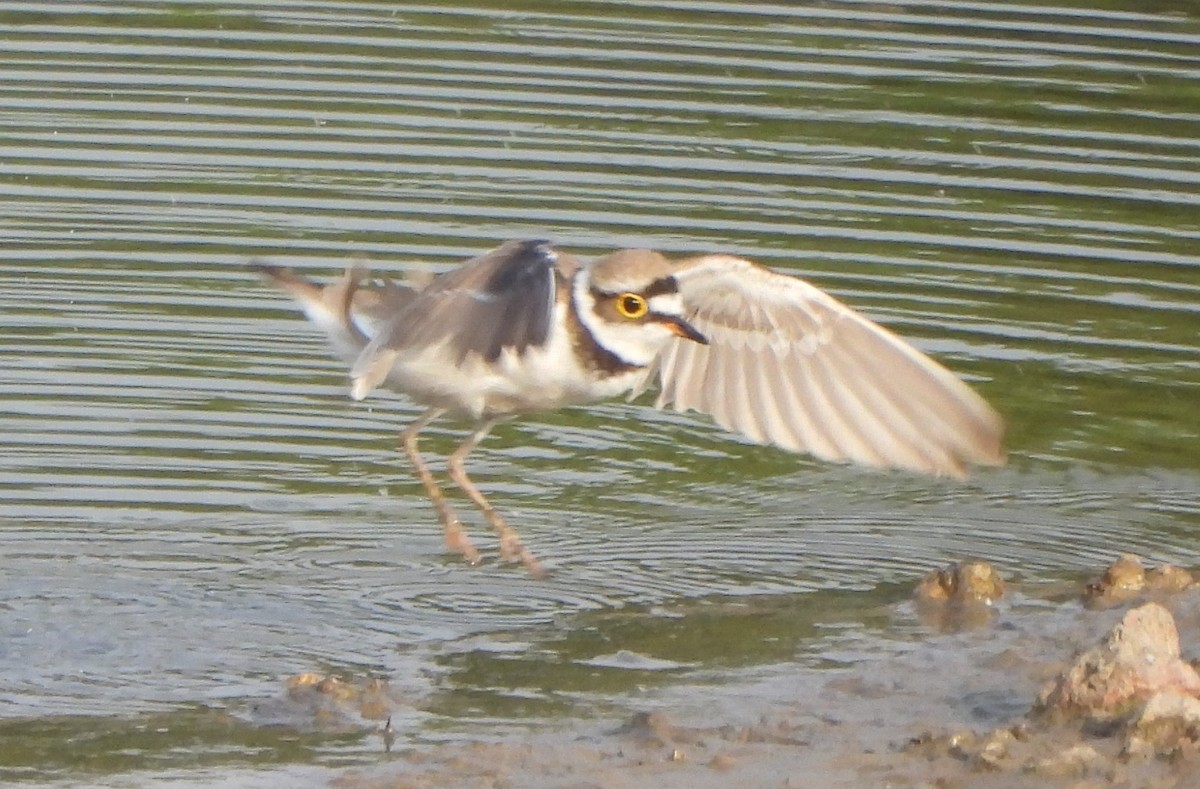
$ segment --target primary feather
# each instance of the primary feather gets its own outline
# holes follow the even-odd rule
[[[872,466],[903,468],[935,474],[962,476],[968,463],[1001,464],[1003,420],[980,396],[948,370],[888,330],[806,282],[773,272],[744,259],[725,255],[710,255],[678,261],[675,275],[685,307],[685,318],[709,338],[709,344],[668,343],[657,361],[660,390],[656,406],[710,413],[718,424],[755,440],[834,461],[852,461]]]

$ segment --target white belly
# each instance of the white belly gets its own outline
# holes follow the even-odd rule
[[[528,348],[520,356],[508,348],[492,363],[472,353],[459,363],[453,349],[442,344],[400,353],[386,380],[386,387],[406,394],[423,404],[442,407],[477,418],[546,410],[589,403],[616,396],[629,391],[643,380],[647,371],[640,369],[603,378],[581,366],[560,321],[544,346]]]

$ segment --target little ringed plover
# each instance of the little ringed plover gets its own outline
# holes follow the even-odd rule
[[[351,396],[361,400],[380,384],[409,396],[427,410],[401,433],[402,444],[440,518],[448,548],[474,564],[481,558],[419,453],[416,438],[426,425],[447,413],[470,419],[475,429],[448,458],[449,475],[483,513],[498,535],[500,554],[540,576],[541,565],[465,473],[465,459],[497,422],[526,413],[589,403],[658,385],[657,407],[706,412],[721,426],[753,440],[824,459],[962,477],[970,464],[1003,464],[1002,419],[983,399],[952,373],[899,337],[810,284],[734,256],[713,254],[672,261],[655,251],[627,248],[587,264],[543,241],[510,241],[418,286],[398,285],[385,277],[372,281],[364,269],[351,266],[339,281],[320,287],[288,268],[256,263],[252,266],[295,298],[351,368]]]

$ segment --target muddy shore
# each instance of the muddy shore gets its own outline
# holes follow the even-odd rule
[[[1085,584],[1029,589],[1005,581],[987,564],[965,563],[935,570],[914,587],[914,598],[891,612],[896,622],[926,629],[923,639],[897,640],[893,649],[846,657],[845,665],[811,670],[780,664],[726,687],[669,689],[647,693],[640,706],[608,717],[542,725],[439,744],[413,744],[396,737],[386,724],[388,711],[402,702],[389,696],[386,684],[304,675],[290,681],[285,702],[318,716],[356,718],[380,739],[379,765],[343,772],[332,783],[342,789],[444,787],[812,787],[1072,787],[1193,787],[1200,760],[1200,680],[1191,661],[1200,653],[1200,591],[1190,573],[1176,568],[1144,568],[1139,558],[1126,556]]]

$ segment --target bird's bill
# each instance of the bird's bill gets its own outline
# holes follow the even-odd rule
[[[687,322],[680,318],[671,317],[664,320],[665,325],[675,334],[680,337],[705,345],[709,344],[708,339],[701,333]]]

